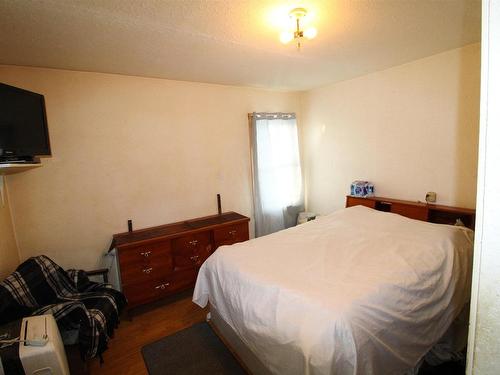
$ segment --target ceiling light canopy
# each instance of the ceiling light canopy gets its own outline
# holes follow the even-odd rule
[[[303,38],[309,39],[313,39],[317,34],[316,28],[312,27],[303,28],[304,25],[301,25],[301,20],[304,20],[307,14],[307,10],[304,8],[298,7],[300,8],[295,8],[290,11],[289,14],[290,19],[293,20],[293,30],[285,30],[280,33],[280,41],[284,44],[286,44],[294,40],[295,40],[297,48],[300,50]]]

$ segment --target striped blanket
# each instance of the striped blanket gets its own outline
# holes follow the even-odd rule
[[[87,359],[99,356],[107,349],[107,343],[118,323],[120,313],[126,304],[126,300],[123,294],[113,289],[109,284],[90,282],[84,271],[72,270],[66,272],[49,258],[44,255],[30,258],[21,264],[13,273],[0,283],[0,325],[29,315],[52,314],[56,320],[60,331],[78,330],[79,334],[78,340],[82,357]]]

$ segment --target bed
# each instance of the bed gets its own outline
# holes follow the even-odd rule
[[[217,330],[255,375],[264,374],[402,374],[414,368],[425,354],[441,339],[468,303],[471,279],[473,232],[465,227],[429,223],[356,205],[302,225],[242,243],[220,248],[201,266],[192,301],[203,307],[210,303],[212,318]]]

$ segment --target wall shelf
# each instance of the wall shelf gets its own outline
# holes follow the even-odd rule
[[[0,175],[7,175],[21,172],[40,167],[43,165],[40,163],[27,164],[23,163],[14,163],[6,164],[8,163],[4,164],[0,164]]]

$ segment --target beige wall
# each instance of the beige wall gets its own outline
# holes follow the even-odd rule
[[[0,281],[14,270],[19,263],[19,255],[15,238],[14,228],[12,222],[7,191],[0,175]]]
[[[358,178],[374,181],[377,195],[412,200],[424,200],[427,191],[437,191],[438,203],[470,207],[475,205],[479,108],[480,64],[480,44],[474,44],[361,77],[303,93],[301,108],[305,173],[308,209],[320,213],[327,213],[344,206],[350,183]]]
[[[136,229],[216,213],[216,193],[221,193],[223,208],[251,216],[251,186],[247,113],[254,111],[298,111],[300,97],[295,93],[284,93],[253,89],[115,75],[8,66],[0,66],[0,81],[45,94],[53,157],[43,160],[43,168],[7,177],[13,216],[22,260],[35,254],[46,253],[63,266],[88,268],[99,264],[102,253],[108,248],[113,233],[125,231],[127,219],[132,218]]]
[[[423,199],[426,191],[437,191],[439,203],[474,207],[477,155],[480,46],[475,44],[379,72],[299,94],[126,76],[10,66],[0,66],[0,81],[45,94],[46,98],[53,156],[44,160],[42,168],[8,177],[12,213],[17,235],[21,260],[44,252],[66,267],[93,267],[100,263],[102,254],[108,247],[113,233],[126,230],[126,219],[133,218],[135,229],[213,213],[216,213],[215,193],[222,193],[224,209],[252,215],[247,111],[297,111],[300,107],[301,139],[308,209],[324,214],[344,205],[344,197],[352,180],[367,179],[375,183],[378,195],[416,200]]]

